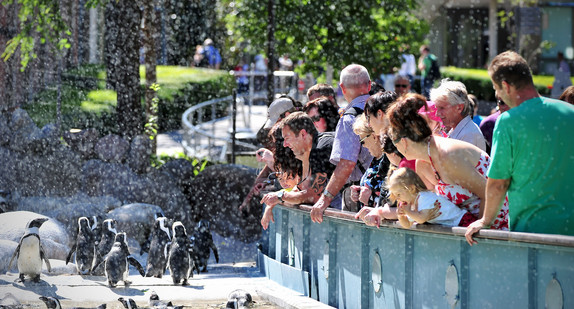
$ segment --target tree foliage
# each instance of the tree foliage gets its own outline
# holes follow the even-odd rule
[[[342,0],[313,1],[309,0],[276,0],[276,42],[277,56],[288,52],[293,58],[304,59],[311,71],[328,62],[336,68],[341,68],[350,63],[360,63],[372,71],[380,73],[389,72],[400,63],[400,55],[405,48],[420,46],[429,28],[425,22],[415,17],[412,13],[418,6],[417,0],[364,1]],[[255,51],[265,51],[266,37],[267,0],[224,0],[225,8],[225,18],[229,31],[235,40],[235,46],[247,46]]]
[[[61,17],[60,12],[60,2],[52,0],[5,0],[1,2],[3,6],[9,6],[14,5],[18,6],[18,21],[20,31],[12,38],[8,41],[7,45],[2,54],[3,61],[7,61],[17,50],[20,46],[21,66],[23,71],[31,59],[38,58],[35,50],[36,42],[35,35],[40,34],[39,42],[42,44],[51,43],[59,50],[71,47],[67,39],[71,34],[68,27]]]

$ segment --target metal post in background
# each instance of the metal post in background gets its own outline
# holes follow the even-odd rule
[[[268,46],[267,56],[268,60],[267,81],[267,100],[268,98],[267,107],[271,104],[274,99],[274,92],[275,88],[274,81],[274,77],[273,73],[275,69],[275,5],[275,0],[268,0],[268,23],[267,28],[268,32],[267,34]]]
[[[234,164],[236,163],[236,158],[235,154],[236,146],[235,148],[236,140],[235,136],[236,132],[236,124],[237,104],[236,102],[237,98],[237,90],[233,88],[232,97],[232,130],[231,134],[232,146],[231,153],[232,151],[231,163]]]

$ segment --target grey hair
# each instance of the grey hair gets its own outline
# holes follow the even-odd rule
[[[464,107],[461,113],[463,117],[470,114],[469,113],[471,109],[471,104],[469,99],[467,90],[465,86],[462,82],[449,80],[448,78],[442,80],[438,88],[431,89],[430,93],[430,97],[431,101],[435,102],[441,98],[445,98],[450,105],[454,105],[463,104]]]
[[[370,78],[369,74],[367,70],[364,66],[357,64],[351,64],[346,67],[341,71],[340,78],[340,82],[344,87],[348,88],[353,89],[370,84]]]

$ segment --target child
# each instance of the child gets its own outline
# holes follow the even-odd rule
[[[300,177],[297,175],[293,175],[289,173],[285,172],[277,172],[276,175],[283,189],[279,191],[284,191],[289,192],[295,190],[299,182]],[[266,205],[261,221],[262,226],[265,230],[269,227],[269,222],[275,222],[272,211],[275,205],[275,204],[271,205]],[[264,203],[265,197],[264,197],[261,202]]]
[[[461,209],[444,197],[426,189],[425,185],[418,175],[413,170],[406,168],[398,168],[390,177],[388,183],[391,199],[396,199],[399,204],[397,211],[399,222],[403,228],[410,228],[414,222],[421,224],[426,222],[448,226],[461,226],[465,227],[478,219],[466,210]]]

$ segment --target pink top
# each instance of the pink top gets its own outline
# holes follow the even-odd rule
[[[435,189],[438,194],[444,196],[459,207],[466,210],[475,215],[478,216],[480,210],[479,205],[481,201],[479,197],[465,188],[457,184],[448,184],[443,181],[434,166],[430,153],[430,141],[429,139],[428,150],[429,160],[432,168],[435,174],[435,177],[438,182]],[[491,227],[493,229],[508,230],[508,197],[506,196],[504,203],[502,206],[500,211]],[[487,178],[486,174],[490,164],[490,157],[483,151],[479,160],[475,168],[486,180]]]

